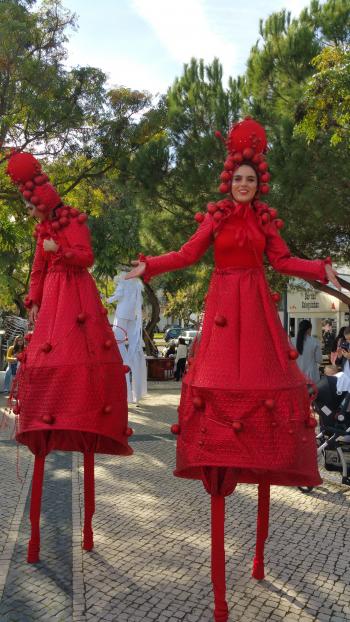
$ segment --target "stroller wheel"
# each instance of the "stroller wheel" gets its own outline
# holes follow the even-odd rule
[[[303,494],[307,494],[311,492],[312,492],[314,487],[310,486],[299,486],[298,488]]]

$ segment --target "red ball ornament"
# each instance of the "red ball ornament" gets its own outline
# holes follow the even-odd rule
[[[104,343],[104,348],[109,349],[112,347],[112,343],[113,343],[111,339],[107,339]]]
[[[64,253],[64,258],[68,260],[72,259],[73,255],[73,252],[72,251],[68,251]]]
[[[203,222],[204,218],[204,214],[200,212],[197,212],[194,217],[195,221],[199,223]]]
[[[70,215],[73,217],[77,217],[79,215],[79,211],[75,208],[70,208]]]
[[[23,196],[25,200],[30,201],[32,196],[32,192],[28,190],[26,190],[23,192]]]
[[[41,350],[46,353],[48,353],[52,350],[52,346],[48,341],[41,346]]]
[[[289,359],[294,360],[296,360],[297,359],[299,355],[298,351],[294,349],[290,349],[288,353]]]
[[[270,189],[269,185],[265,184],[262,184],[259,189],[262,194],[268,194],[270,190]]]
[[[266,212],[262,214],[261,219],[262,224],[267,224],[270,220],[268,213],[267,214]]]
[[[26,189],[32,191],[34,189],[35,185],[32,181],[28,181],[24,184],[25,188]]]
[[[308,418],[310,419],[306,420],[305,424],[307,428],[316,428],[317,426],[317,422],[315,418]]]
[[[51,225],[53,230],[56,231],[58,231],[60,229],[60,225],[58,221],[53,221]]]
[[[272,298],[275,303],[279,303],[281,299],[281,295],[277,292],[273,292],[275,293],[272,293]]]
[[[225,183],[221,183],[219,187],[219,192],[223,194],[228,193],[230,190],[230,185]]]
[[[52,425],[55,421],[55,419],[53,415],[47,414],[45,415],[43,415],[42,418],[43,423],[47,424],[48,425]]]
[[[265,405],[268,410],[272,410],[273,409],[275,405],[275,401],[272,399],[266,399],[264,403],[265,403]]]
[[[85,223],[88,217],[87,216],[85,213],[80,213],[78,217],[77,218],[78,222],[81,224]]]
[[[269,212],[271,219],[275,219],[276,218],[278,213],[276,209],[272,208],[269,208]]]
[[[255,154],[252,159],[252,161],[254,164],[258,164],[263,160],[263,156],[260,154]]]
[[[180,425],[178,424],[173,424],[171,427],[171,433],[175,435],[178,435],[180,432]]]
[[[258,168],[259,171],[264,173],[265,172],[268,170],[268,163],[265,161],[263,161],[259,163]]]
[[[62,215],[59,219],[59,225],[60,223],[61,227],[63,227],[67,226],[69,223],[69,221],[67,217],[63,216]]]
[[[224,171],[220,174],[220,178],[222,182],[229,182],[231,180],[232,176],[229,172],[225,171]]]
[[[232,425],[232,429],[237,433],[241,432],[243,429],[243,424],[239,421],[233,421]]]
[[[278,229],[282,229],[284,226],[284,221],[281,219],[278,219],[274,220],[275,224]]]
[[[123,370],[125,374],[126,374],[130,372],[130,367],[127,365],[123,365]]]
[[[193,404],[196,409],[203,409],[205,405],[204,399],[199,396],[197,396],[193,398]]]
[[[45,212],[46,210],[46,206],[42,203],[40,203],[40,204],[36,206],[37,211],[41,213]]]
[[[38,175],[34,177],[34,184],[37,185],[43,185],[47,180],[48,179],[46,175]]]
[[[79,324],[84,324],[86,321],[87,317],[86,313],[82,312],[80,313],[79,313],[76,319]]]
[[[241,152],[237,152],[233,154],[232,159],[235,164],[240,164],[243,160],[243,156]]]
[[[134,432],[132,428],[131,427],[127,427],[125,433],[125,434],[127,437],[131,437],[132,436]]]
[[[270,181],[271,177],[271,175],[267,172],[265,173],[264,173],[260,176],[260,180],[264,183],[266,183]]]
[[[217,221],[220,221],[222,217],[222,213],[218,210],[213,214],[213,218]]]
[[[223,316],[218,314],[217,316],[216,314],[214,321],[216,325],[222,327],[226,326],[227,322],[227,319]]]
[[[243,150],[243,159],[246,160],[251,160],[253,157],[255,153],[253,149],[249,147],[248,147]]]
[[[207,206],[207,210],[210,214],[214,214],[217,210],[218,209],[216,204],[214,203],[208,203]]]
[[[112,406],[110,405],[106,405],[105,407],[104,405],[103,412],[105,414],[110,414],[112,410]]]

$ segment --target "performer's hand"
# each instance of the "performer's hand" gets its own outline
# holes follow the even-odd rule
[[[39,310],[39,308],[37,304],[33,304],[29,312],[29,319],[30,323],[35,324]]]
[[[142,261],[136,260],[131,262],[132,265],[135,266],[124,278],[125,278],[125,280],[138,277],[141,277],[144,273],[146,269],[146,263]]]
[[[328,280],[339,290],[341,290],[341,286],[337,278],[336,277],[337,273],[332,267],[330,264],[326,264],[325,269]]]
[[[58,249],[58,246],[55,241],[51,238],[49,239],[45,239],[43,242],[43,247],[46,252],[51,252],[56,253]]]

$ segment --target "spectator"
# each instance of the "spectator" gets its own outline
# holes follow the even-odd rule
[[[176,353],[176,347],[175,342],[176,341],[172,340],[169,345],[165,352],[165,357],[175,357]]]
[[[17,354],[23,351],[24,347],[24,339],[22,335],[16,336],[12,345],[8,348],[6,356],[6,360],[8,364],[5,374],[3,393],[9,393],[10,391],[13,380],[17,372],[18,363],[17,358]]]
[[[312,323],[308,320],[303,320],[300,322],[296,340],[296,347],[299,354],[297,361],[299,368],[308,379],[315,383],[320,381],[319,365],[322,361],[322,355],[320,341],[311,335]]]
[[[346,328],[344,325],[343,327],[341,327],[338,334],[334,339],[331,349],[330,355],[330,359],[333,366],[335,364],[338,357],[338,350],[340,346],[341,343],[345,340],[344,336],[344,332]]]
[[[176,367],[175,376],[176,381],[180,381],[181,378],[184,373],[185,369],[186,362],[187,356],[187,347],[184,338],[180,337],[178,341],[178,345],[175,360]]]

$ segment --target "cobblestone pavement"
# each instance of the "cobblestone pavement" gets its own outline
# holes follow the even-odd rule
[[[94,519],[95,549],[91,552],[81,551],[80,539],[83,498],[81,457],[58,453],[49,457],[43,508],[41,562],[37,565],[26,565],[25,550],[28,537],[28,500],[24,512],[6,576],[0,615],[0,622],[60,621],[65,622],[179,622],[209,622],[212,618],[212,597],[210,581],[210,500],[200,483],[173,478],[174,442],[169,433],[169,424],[175,421],[180,389],[176,383],[152,383],[150,394],[139,406],[130,408],[130,420],[135,433],[132,439],[135,455],[127,458],[96,456],[96,511]],[[250,577],[254,549],[257,493],[256,486],[240,486],[227,501],[226,546],[228,598],[231,620],[246,622],[284,621],[289,622],[344,622],[350,620],[350,550],[348,539],[350,489],[327,482],[307,496],[295,489],[273,487],[270,533],[266,548],[266,579],[258,583]],[[16,452],[14,442],[4,441],[5,433],[0,438],[0,499],[0,581],[10,550],[7,534],[13,538],[17,527],[10,528],[24,494],[28,476],[22,484],[15,478]],[[21,473],[24,478],[31,463],[27,452],[21,449]]]

